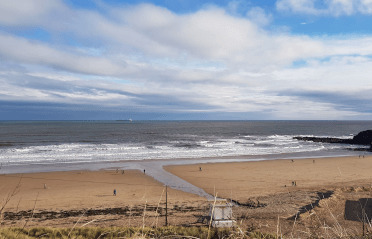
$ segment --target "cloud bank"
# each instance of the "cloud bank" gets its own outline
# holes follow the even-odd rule
[[[41,1],[35,0],[2,1],[0,10],[0,81],[2,86],[0,90],[0,102],[27,102],[69,105],[73,109],[95,108],[100,111],[137,112],[147,113],[156,112],[167,114],[177,113],[198,114],[240,114],[242,118],[275,119],[362,119],[370,117],[372,109],[369,105],[372,96],[368,93],[372,88],[369,77],[371,73],[371,37],[365,36],[341,39],[330,37],[273,33],[267,28],[275,21],[273,15],[260,7],[250,7],[244,16],[231,14],[228,9],[209,5],[195,12],[179,14],[153,4],[124,5],[114,6],[103,4],[99,10],[75,8],[60,0]],[[349,15],[357,13],[369,14],[370,1],[326,1],[319,7],[316,1],[303,0],[299,1],[279,0],[276,4],[277,10],[318,15]],[[21,34],[25,31],[46,31],[51,40],[32,38]]]

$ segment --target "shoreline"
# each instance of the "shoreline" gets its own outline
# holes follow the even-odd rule
[[[202,189],[189,182],[165,170],[164,167],[172,165],[193,165],[205,163],[227,163],[272,161],[286,159],[296,159],[301,160],[309,158],[340,157],[349,157],[357,155],[357,153],[353,151],[347,151],[345,150],[336,155],[332,152],[317,152],[318,154],[311,152],[310,157],[308,152],[302,153],[282,154],[260,155],[231,156],[199,158],[162,159],[139,160],[125,161],[116,161],[81,163],[69,163],[47,164],[15,165],[11,166],[3,165],[0,171],[0,174],[31,173],[63,172],[74,171],[89,171],[93,172],[97,171],[118,169],[119,170],[137,170],[141,171],[146,170],[146,174],[152,177],[157,181],[174,189],[180,189],[186,192],[195,194],[207,198],[211,198],[211,193],[207,193]]]
[[[311,161],[346,161],[350,160],[354,161],[359,156],[350,156],[314,157],[283,157],[279,158],[275,157],[267,158],[263,155],[258,158],[252,156],[244,157],[203,158],[168,160],[155,160],[110,162],[99,163],[89,167],[85,163],[81,164],[68,164],[68,170],[64,170],[58,165],[53,164],[55,170],[51,170],[48,164],[45,171],[39,170],[39,167],[35,167],[36,171],[28,169],[30,172],[3,173],[3,168],[0,172],[0,177],[23,177],[19,175],[71,174],[78,173],[96,173],[116,171],[132,171],[141,172],[146,169],[146,177],[150,177],[153,181],[163,186],[167,185],[172,189],[180,190],[186,193],[194,194],[206,198],[213,198],[214,192],[202,185],[195,179],[201,175],[193,174],[194,178],[189,178],[192,176],[183,174],[188,170],[195,172],[199,167],[206,168],[215,167],[217,172],[222,175],[228,169],[218,168],[222,165],[268,165],[272,164],[279,166],[284,162],[294,161],[307,164]],[[236,180],[233,175],[227,175],[226,180]],[[262,167],[257,170],[263,173],[269,169]],[[284,187],[290,186],[289,180],[287,184],[283,184]],[[365,158],[371,157],[372,155],[367,155]],[[234,169],[234,171],[239,170],[239,168]],[[105,163],[105,167],[101,166]],[[183,170],[175,170],[178,168]],[[212,182],[207,183],[212,185]]]
[[[15,164],[7,165],[4,161],[0,168],[0,174],[25,173],[50,172],[81,170],[95,171],[115,168],[130,169],[139,169],[137,165],[142,163],[155,162],[161,162],[161,166],[168,165],[173,165],[172,162],[177,162],[176,165],[181,164],[185,165],[209,162],[227,162],[250,161],[278,160],[283,159],[300,159],[313,158],[336,157],[345,157],[365,154],[366,155],[372,155],[372,153],[364,152],[363,153],[354,151],[342,150],[337,153],[333,152],[318,151],[290,153],[271,154],[261,155],[247,155],[225,156],[211,157],[189,158],[154,159],[132,160],[106,161],[96,161],[74,162],[69,162],[65,163],[61,162],[55,163],[32,163],[28,164],[24,163],[20,164]]]

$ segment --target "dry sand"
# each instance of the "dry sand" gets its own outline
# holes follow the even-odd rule
[[[350,157],[309,159],[281,160],[275,160],[233,163],[212,163],[196,165],[166,166],[164,169],[181,178],[203,189],[210,194],[217,193],[219,197],[230,198],[232,193],[233,199],[241,201],[251,197],[255,197],[301,190],[318,190],[351,185],[361,182],[371,185],[372,177],[372,156],[360,157]],[[118,207],[130,205],[143,205],[146,201],[150,204],[157,204],[162,194],[162,202],[164,198],[164,185],[138,170],[125,170],[125,174],[113,171],[79,171],[19,174],[10,174],[0,175],[0,200],[4,200],[20,181],[19,191],[5,207],[9,210],[15,210],[18,204],[18,210],[29,210],[33,208],[37,197],[36,209],[51,210],[65,210],[107,207]],[[204,199],[196,195],[177,190],[168,189],[168,194],[171,202],[187,203]],[[117,189],[117,196],[113,196],[113,189]],[[291,187],[293,180],[297,183],[296,187]],[[201,166],[203,171],[198,171]],[[48,189],[43,189],[45,184]]]
[[[0,216],[0,223],[6,226],[23,226],[27,221],[27,227],[37,226],[72,227],[78,220],[80,225],[93,221],[89,226],[140,226],[144,224],[149,226],[154,224],[165,225],[165,186],[139,170],[126,170],[123,175],[121,170],[113,171],[77,171],[21,174],[10,174],[0,175],[0,207],[5,204],[6,199],[16,188],[16,193],[5,206],[4,214]],[[180,221],[177,213],[182,213],[186,205],[203,208],[206,203],[206,199],[196,195],[168,188],[168,223],[172,225],[195,221],[195,217],[191,214]],[[115,188],[118,195],[112,195]],[[5,221],[1,222],[2,216]],[[47,188],[43,189],[45,184]]]
[[[239,226],[245,230],[273,233],[278,233],[285,238],[329,238],[350,237],[363,234],[363,224],[361,220],[363,206],[369,221],[372,217],[372,192],[371,188],[372,182],[372,155],[364,158],[350,157],[307,159],[283,160],[277,160],[252,162],[203,164],[197,165],[171,166],[164,167],[166,170],[182,178],[212,194],[216,192],[218,197],[234,199],[246,205],[233,208],[235,218]],[[372,223],[367,223],[364,230],[372,233]],[[293,181],[297,181],[297,186],[292,186]],[[198,171],[201,166],[203,171]]]
[[[371,185],[372,179],[372,156],[368,156],[362,157],[354,156],[352,157],[341,157],[329,158],[307,159],[281,160],[273,160],[249,162],[203,164],[175,166],[166,166],[164,169],[213,195],[215,191],[219,197],[230,199],[232,194],[232,198],[239,201],[243,201],[251,197],[263,196],[273,194],[289,192],[300,190],[313,190],[329,189],[342,186],[353,185],[358,182]],[[295,188],[292,184],[295,180],[297,184]],[[199,171],[199,167],[202,167],[202,171]]]
[[[130,205],[144,205],[147,200],[147,204],[157,204],[162,196],[162,203],[165,199],[164,186],[160,183],[152,178],[137,170],[125,170],[124,174],[114,171],[79,171],[40,173],[18,174],[10,174],[0,175],[0,199],[5,199],[9,193],[13,191],[20,181],[19,191],[6,206],[7,210],[12,210],[16,209],[19,202],[18,210],[28,210],[33,208],[37,197],[36,209],[51,210],[65,210],[95,208],[106,207],[120,207]],[[201,199],[199,196],[178,190],[168,189],[168,198],[172,201],[178,201],[197,200]],[[117,192],[117,196],[112,195],[115,188]],[[45,184],[48,189],[43,189]]]
[[[372,155],[364,158],[352,157],[305,159],[260,161],[256,162],[225,163],[173,166],[163,167],[168,171],[203,189],[210,194],[217,193],[219,197],[229,198],[252,205],[233,207],[235,217],[239,225],[246,231],[258,230],[262,232],[279,233],[286,237],[304,238],[310,235],[331,238],[344,233],[350,235],[361,234],[362,224],[356,214],[358,205],[371,197],[372,173]],[[40,226],[63,227],[72,227],[78,222],[78,226],[160,226],[165,224],[165,201],[164,186],[152,178],[137,170],[126,170],[124,174],[114,171],[62,172],[0,175],[0,200],[4,201],[20,181],[19,193],[12,197],[5,209],[1,223],[5,226],[23,226],[27,222],[27,227]],[[205,198],[176,190],[168,189],[168,224],[173,225],[193,225],[201,215],[207,215],[208,203]],[[370,200],[368,216],[372,219],[372,200]],[[31,214],[37,197],[35,214]],[[117,196],[113,196],[113,189],[117,189]],[[295,180],[298,186],[290,186]],[[161,201],[158,209],[158,202],[161,197]],[[45,183],[48,189],[44,189]],[[372,231],[371,225],[368,230]]]

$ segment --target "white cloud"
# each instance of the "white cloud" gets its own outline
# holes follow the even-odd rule
[[[277,10],[285,12],[291,12],[299,14],[320,15],[340,16],[345,15],[352,15],[360,13],[370,15],[368,14],[372,14],[372,0],[277,0],[276,5]]]
[[[369,103],[372,99],[370,94],[361,92],[372,88],[372,84],[369,78],[372,61],[367,57],[334,57],[329,60],[297,69],[282,69],[269,74],[247,72],[243,71],[238,73],[230,70],[215,72],[204,70],[183,69],[161,72],[148,72],[136,77],[143,77],[147,79],[140,85],[130,83],[120,84],[107,80],[103,77],[98,77],[87,79],[80,76],[67,77],[62,73],[25,73],[12,73],[2,71],[0,75],[3,87],[0,93],[0,98],[8,100],[18,100],[76,104],[94,104],[100,107],[133,107],[151,111],[193,112],[197,111],[206,112],[271,112],[278,119],[335,119],[353,114],[358,115],[358,106],[346,110],[341,102],[337,102],[337,99],[319,99],[315,96],[306,99],[305,95],[320,92],[324,94],[332,94],[341,98],[347,96],[352,99],[358,99]],[[349,85],[352,78],[353,84]]]
[[[273,78],[286,83],[282,86],[286,88],[314,90],[312,91],[323,90],[334,93],[341,92],[339,93],[356,92],[366,89],[372,89],[372,81],[370,81],[369,75],[372,75],[372,59],[368,57],[355,56],[336,56],[324,61],[316,60],[310,60],[307,66],[295,69],[290,68],[279,70],[272,73]]]
[[[247,17],[253,22],[259,25],[264,26],[268,25],[272,20],[273,19],[272,15],[265,12],[265,10],[259,7],[252,7],[247,13]]]
[[[229,2],[227,7],[228,11],[232,13],[236,13],[238,11],[242,4],[242,1],[240,0],[241,1],[235,0]]]
[[[167,9],[149,4],[143,4],[126,7],[106,7],[107,15],[90,10],[76,10],[68,7],[59,1],[51,1],[44,7],[38,10],[30,5],[26,12],[25,7],[4,4],[0,11],[0,25],[10,27],[27,27],[31,24],[51,32],[53,43],[31,40],[5,33],[0,33],[0,100],[19,100],[89,105],[124,107],[132,107],[149,111],[161,110],[171,112],[268,112],[278,119],[291,119],[339,118],[363,113],[356,107],[347,109],[341,103],[315,96],[303,97],[316,92],[335,95],[341,99],[341,94],[365,102],[372,100],[367,94],[360,98],[360,92],[372,88],[369,78],[371,73],[372,37],[357,37],[342,40],[323,37],[314,38],[304,35],[272,34],[264,29],[273,18],[260,7],[251,8],[246,17],[235,16],[218,7],[210,7],[187,14],[177,14]],[[349,1],[328,1],[325,8],[319,8],[312,0],[281,0],[276,3],[283,10],[313,14],[351,14],[358,9],[353,2],[351,13]],[[64,34],[78,42],[75,46],[59,44],[65,42]],[[290,66],[297,60],[305,61],[304,66],[297,68]],[[15,70],[14,66],[4,67],[9,63],[25,67],[24,71]],[[14,19],[10,17],[25,12],[21,18]],[[360,1],[367,6],[371,1]],[[35,0],[28,3],[40,4]],[[1,12],[12,13],[5,16]]]
[[[43,24],[43,19],[50,17],[54,14],[58,14],[60,16],[53,16],[53,18],[62,16],[59,14],[66,12],[67,8],[61,1],[57,0],[50,0],[46,1],[42,0],[18,0],[14,1],[0,0],[0,23],[12,26],[26,25],[31,26],[36,25]]]
[[[276,5],[277,10],[280,11],[292,11],[296,13],[316,14],[322,10],[316,10],[314,6],[314,4],[316,0],[277,0]]]
[[[59,69],[69,71],[89,74],[108,75],[117,75],[126,71],[126,62],[121,62],[121,65],[116,64],[109,60],[101,57],[102,58],[87,56],[83,56],[65,51],[59,50],[41,43],[34,41],[27,40],[3,34],[0,34],[0,55],[7,60],[12,61],[29,64],[42,65],[50,66]]]
[[[102,42],[106,45],[110,45],[110,53],[118,53],[128,55],[143,54],[147,57],[158,58],[171,58],[177,60],[183,59],[189,61],[198,60],[220,62],[245,68],[258,67],[270,65],[288,65],[294,60],[321,55],[324,49],[319,41],[305,37],[272,36],[267,32],[261,29],[260,25],[269,23],[270,16],[259,8],[253,8],[248,14],[251,20],[230,15],[224,10],[216,7],[212,7],[193,13],[178,15],[166,9],[149,4],[140,4],[133,7],[109,9],[110,18],[93,11],[73,10],[62,6],[62,13],[57,9],[53,9],[53,14],[46,14],[30,13],[16,23],[20,26],[28,26],[37,14],[37,26],[57,32],[65,32],[69,34],[73,34],[82,40],[87,41],[93,40]],[[12,25],[8,21],[0,19],[0,24],[8,26]],[[18,11],[11,9],[13,15],[21,14],[23,8]],[[296,44],[288,45],[284,40],[288,40]],[[312,51],[306,50],[307,46],[312,46]]]
[[[361,13],[366,14],[372,14],[372,0],[360,0],[361,4],[359,4],[358,9]]]
[[[368,55],[372,55],[372,44],[371,46],[372,37],[367,36],[369,37],[363,37],[355,38],[357,37],[342,40],[334,39],[324,39],[324,43],[327,49],[333,49],[328,53],[331,55],[360,55],[364,56]]]

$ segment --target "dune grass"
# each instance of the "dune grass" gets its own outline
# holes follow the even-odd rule
[[[142,227],[117,227],[103,228],[99,227],[77,228],[71,231],[71,228],[56,228],[40,227],[28,229],[16,228],[0,228],[0,239],[4,238],[11,239],[16,238],[20,239],[49,238],[59,238],[63,239],[72,238],[79,239],[96,238],[94,239],[103,238],[171,238],[193,238],[208,239],[208,227],[177,227],[169,226],[167,227],[151,228],[145,227],[142,231]],[[278,237],[273,234],[266,234],[258,232],[243,232],[235,229],[221,228],[215,228],[210,230],[209,235],[209,239],[232,238],[262,238],[273,239]]]

